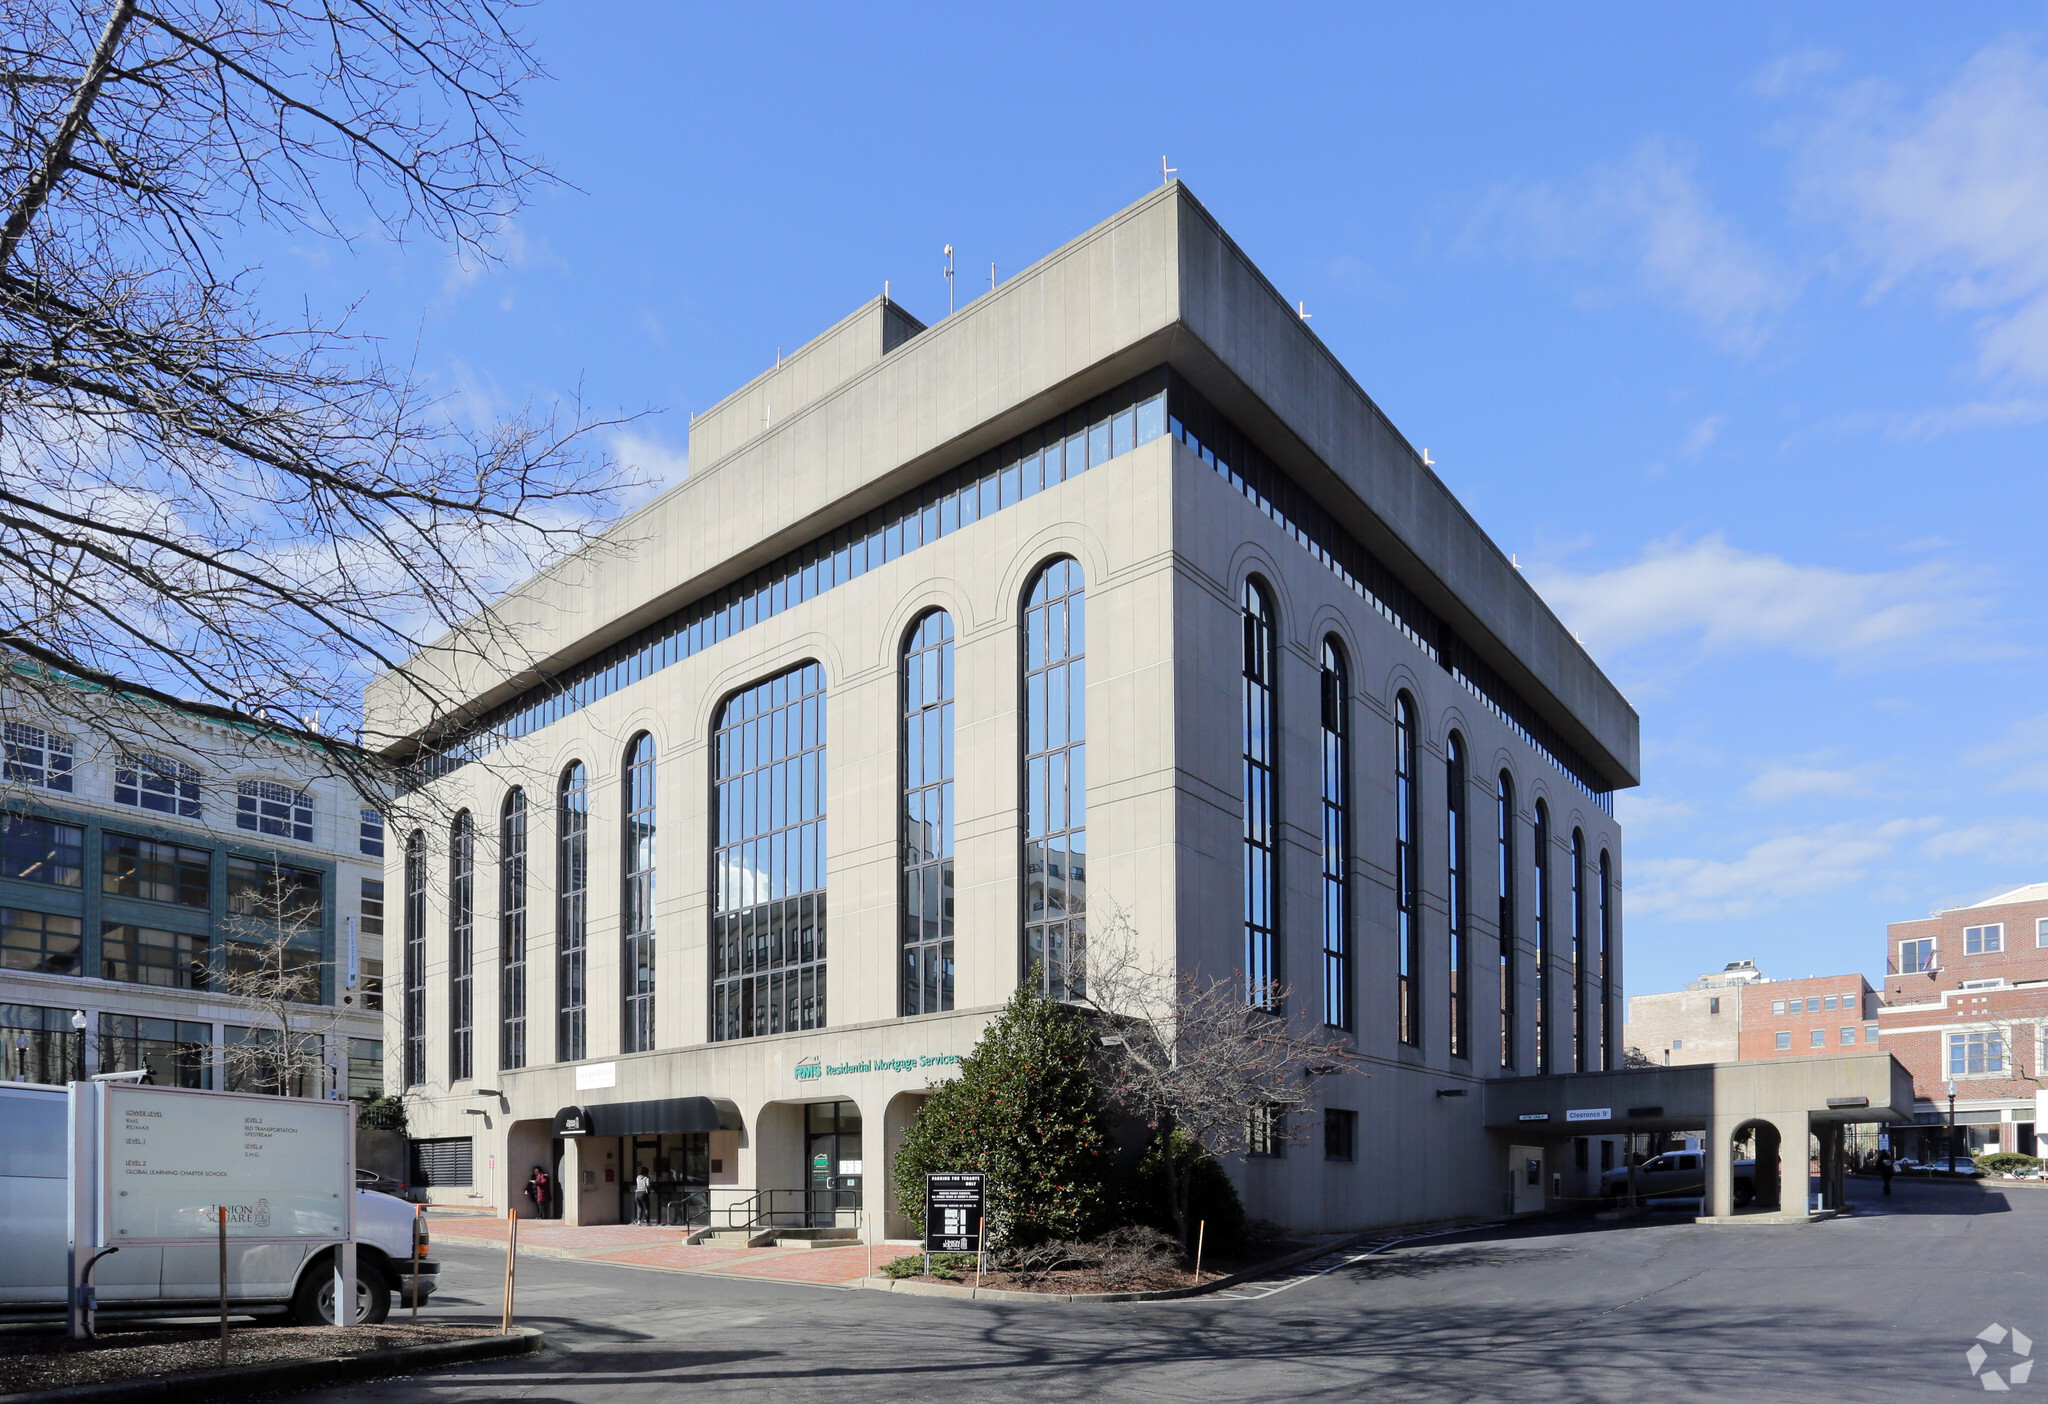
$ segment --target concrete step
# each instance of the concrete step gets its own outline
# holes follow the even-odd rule
[[[734,1230],[713,1233],[700,1240],[705,1246],[738,1248],[749,1246],[756,1235],[752,1230]]]
[[[839,1231],[833,1236],[802,1237],[782,1236],[777,1239],[777,1247],[785,1249],[829,1249],[856,1246],[859,1241],[856,1233],[852,1230]]]

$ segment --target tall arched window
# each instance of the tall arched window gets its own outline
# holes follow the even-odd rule
[[[1273,615],[1265,588],[1255,579],[1247,579],[1241,593],[1242,645],[1241,673],[1242,859],[1244,954],[1247,1004],[1265,1009],[1274,1006],[1278,977],[1277,944],[1276,725],[1277,646]]]
[[[1349,790],[1349,684],[1346,657],[1335,637],[1324,640],[1321,663],[1321,696],[1322,934],[1325,1024],[1344,1029],[1352,1028],[1351,913],[1349,898],[1350,829]]]
[[[1498,777],[1497,804],[1497,856],[1500,1058],[1503,1069],[1513,1069],[1516,1059],[1516,989],[1518,978],[1516,908],[1515,794],[1512,778],[1504,769]]]
[[[627,747],[623,789],[622,996],[622,1047],[625,1052],[649,1051],[655,1047],[655,924],[656,768],[654,739],[648,733],[640,733]]]
[[[425,990],[425,923],[426,867],[423,831],[414,831],[406,840],[404,870],[404,991],[403,1018],[405,1041],[405,1080],[408,1087],[426,1083]]]
[[[1083,574],[1077,561],[1061,557],[1042,568],[1027,597],[1024,632],[1025,780],[1024,790],[1025,976],[1036,969],[1043,990],[1055,999],[1077,996],[1084,990],[1086,931],[1085,607]]]
[[[527,944],[527,808],[524,790],[516,787],[508,793],[502,805],[499,844],[500,976],[501,1029],[500,1044],[500,1068],[505,1069],[525,1068],[527,1060],[526,948]]]
[[[1598,962],[1601,1040],[1596,1068],[1610,1071],[1617,1037],[1614,1022],[1617,1005],[1612,984],[1613,914],[1614,910],[1611,860],[1609,851],[1603,848],[1599,856],[1599,945]]]
[[[1468,1003],[1466,828],[1466,759],[1463,739],[1455,730],[1448,738],[1446,754],[1446,859],[1448,935],[1449,1051],[1453,1057],[1470,1057]]]
[[[557,810],[557,1061],[578,1061],[586,1056],[588,888],[588,788],[586,768],[579,760],[565,768],[559,784]]]
[[[1535,884],[1536,1001],[1534,1027],[1537,1071],[1542,1074],[1556,1071],[1552,1061],[1551,956],[1550,824],[1547,802],[1537,799],[1533,839]]]
[[[826,954],[826,697],[823,668],[808,662],[728,698],[715,719],[715,841],[711,943],[711,1038],[723,1040],[821,1027],[827,1023]]]
[[[1418,1047],[1421,1040],[1419,986],[1422,960],[1419,900],[1418,832],[1419,826],[1416,785],[1416,728],[1414,704],[1405,692],[1396,698],[1396,805],[1397,949],[1398,1031],[1401,1042]]]
[[[473,1035],[474,877],[474,828],[471,813],[465,809],[456,815],[450,829],[448,918],[449,922],[449,1074],[451,1083],[473,1077]]]
[[[945,611],[933,611],[917,622],[904,645],[902,682],[904,713],[902,740],[904,807],[902,837],[902,1013],[915,1016],[954,1008],[954,669],[952,621]]]
[[[1571,920],[1569,980],[1571,995],[1572,1069],[1581,1072],[1589,1070],[1590,1039],[1586,1021],[1587,1007],[1583,987],[1587,971],[1585,956],[1587,932],[1586,873],[1585,837],[1582,830],[1574,828],[1571,841],[1572,849],[1570,881]]]

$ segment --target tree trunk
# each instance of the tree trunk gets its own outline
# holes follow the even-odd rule
[[[1162,1139],[1162,1160],[1168,1192],[1169,1208],[1176,1236],[1185,1250],[1192,1246],[1188,1223],[1189,1195],[1193,1165],[1192,1159],[1183,1171],[1175,1157],[1175,1121],[1170,1117],[1162,1117],[1159,1133]]]

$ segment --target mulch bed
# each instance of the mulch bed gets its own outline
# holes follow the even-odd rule
[[[0,1394],[208,1370],[220,1367],[218,1326],[134,1329],[104,1323],[94,1340],[73,1343],[59,1331],[0,1333]],[[227,1367],[326,1359],[403,1346],[430,1344],[497,1334],[489,1328],[389,1324],[343,1330],[335,1327],[230,1327]]]

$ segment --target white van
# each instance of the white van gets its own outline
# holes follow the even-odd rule
[[[64,1088],[17,1083],[0,1085],[0,1315],[62,1313],[67,1305],[68,1096]],[[172,1246],[127,1245],[100,1259],[91,1276],[102,1313],[203,1310],[219,1298],[219,1253],[214,1241]],[[435,1290],[438,1265],[425,1258],[425,1225],[417,1252],[412,1246],[414,1207],[385,1194],[359,1189],[356,1204],[357,1250],[356,1321],[370,1325],[387,1319],[394,1289],[410,1304],[409,1282],[423,1304]],[[229,1242],[228,1291],[230,1309],[240,1313],[286,1310],[301,1324],[334,1323],[334,1247]]]

